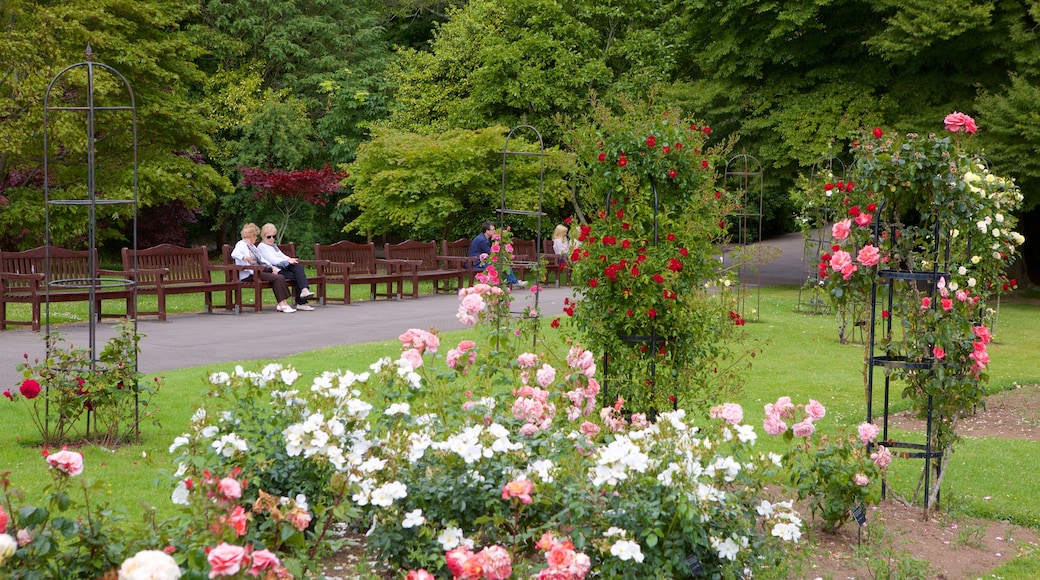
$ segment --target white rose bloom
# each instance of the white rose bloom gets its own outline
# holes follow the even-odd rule
[[[757,433],[752,425],[737,425],[733,427],[737,430],[738,438],[741,442],[748,443],[753,445],[757,439]]]
[[[201,436],[208,438],[212,438],[219,434],[219,428],[215,426],[208,426],[201,431]]]
[[[216,372],[210,375],[209,380],[211,384],[220,385],[230,385],[230,376],[225,372]]]
[[[236,452],[244,452],[248,450],[247,443],[235,434],[231,433],[223,436],[218,440],[213,442],[212,446],[218,455],[231,458]]]
[[[974,288],[977,284],[977,280],[974,278],[969,278],[967,282],[968,287],[970,288]]]
[[[287,385],[292,385],[300,376],[299,372],[292,368],[288,368],[281,371],[281,380]]]
[[[177,580],[181,575],[181,571],[173,557],[160,550],[146,550],[137,553],[122,564],[118,572],[118,580]]]
[[[445,551],[448,551],[458,547],[464,538],[462,530],[454,527],[447,527],[438,536],[437,540]]]
[[[644,559],[640,545],[634,541],[626,540],[619,540],[612,545],[610,550],[611,554],[623,561],[634,560],[637,562],[642,563]]]
[[[426,521],[421,509],[417,509],[410,512],[407,512],[402,522],[402,527],[407,528],[411,528],[422,525]]]
[[[958,268],[958,274],[962,276],[966,275],[967,274],[967,270],[966,267],[962,266]]]
[[[169,449],[169,453],[173,453],[180,447],[188,444],[191,441],[187,435],[182,435],[175,438]]]
[[[993,228],[991,232],[994,237],[999,237],[1001,234],[1001,232],[999,228]]]
[[[976,255],[973,255],[971,259],[972,264],[978,264],[981,260],[980,256]]]
[[[16,551],[18,547],[16,539],[10,535],[5,533],[0,535],[0,565]]]
[[[724,540],[714,537],[710,539],[712,547],[716,549],[720,559],[727,559],[734,562],[739,551],[739,546],[732,537],[727,538]]]
[[[801,536],[801,530],[799,525],[795,523],[787,523],[781,522],[775,524],[771,532],[773,536],[778,537],[785,541],[789,541],[797,543]]]
[[[172,493],[171,498],[171,503],[178,505],[189,505],[189,499],[190,493],[184,480],[181,480]]]
[[[624,529],[617,527],[612,526],[606,530],[603,534],[604,537],[609,537],[616,536],[625,537],[627,533]]]
[[[550,460],[537,460],[530,464],[528,472],[537,474],[542,481],[548,483],[552,483],[554,480],[552,473],[554,466],[553,462]]]
[[[384,414],[392,416],[397,414],[408,415],[410,414],[410,405],[405,402],[401,403],[396,403],[389,406],[384,412]]]

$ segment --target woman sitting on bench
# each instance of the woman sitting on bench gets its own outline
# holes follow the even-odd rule
[[[237,243],[231,255],[235,260],[236,264],[246,266],[259,266],[255,269],[245,269],[240,272],[240,280],[245,281],[251,281],[254,275],[258,276],[262,280],[270,283],[278,301],[277,308],[280,312],[292,313],[297,311],[287,303],[289,292],[286,280],[282,275],[273,272],[271,266],[265,263],[258,249],[255,244],[260,230],[254,223],[246,223],[241,232],[242,239]]]

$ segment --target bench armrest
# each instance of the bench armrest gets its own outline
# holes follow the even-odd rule
[[[44,281],[44,274],[40,273],[12,273],[4,272],[0,274],[0,278],[14,280],[33,280]]]

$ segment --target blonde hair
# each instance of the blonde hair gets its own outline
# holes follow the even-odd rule
[[[255,224],[250,222],[244,225],[241,231],[242,238],[251,237],[256,237],[260,234],[260,229]]]
[[[569,230],[566,225],[560,224],[555,229],[553,234],[552,239],[563,239],[567,237]]]

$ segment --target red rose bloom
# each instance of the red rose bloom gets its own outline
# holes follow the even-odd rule
[[[656,146],[656,138],[652,135],[647,137],[646,142],[646,143],[648,147],[653,148]]]
[[[589,280],[589,285],[591,288],[595,288],[599,285],[597,279],[593,278]]]
[[[675,240],[676,239],[674,234],[672,233],[668,233],[666,236],[666,240],[670,242]]]
[[[560,324],[560,317],[555,317],[552,321],[550,325],[553,328],[559,328]]]
[[[627,158],[625,157],[620,157],[617,163],[619,167],[625,167],[627,164]]]
[[[709,168],[709,162],[706,160],[702,160],[701,164],[702,166],[702,168],[707,169]]]
[[[671,151],[672,150],[671,147],[667,146],[663,146],[662,150],[663,150],[665,154],[669,154]]]
[[[883,131],[880,128],[876,127],[873,130],[873,135],[876,139],[880,139],[883,135]]]
[[[669,178],[673,179],[677,177],[677,173],[676,170],[672,169],[668,171]]]
[[[27,399],[33,399],[39,395],[41,389],[39,383],[32,379],[27,379],[20,385],[20,393]]]
[[[659,274],[654,274],[652,278],[655,282],[659,283],[663,283],[664,279],[662,275],[658,273]]]
[[[597,158],[599,162],[604,162],[606,159],[606,154],[602,152],[598,155],[598,158]]]
[[[633,310],[629,309],[627,310],[626,311],[626,316],[630,316],[629,317],[633,316],[634,313]]]
[[[652,308],[650,309],[649,309],[647,313],[649,318],[654,319],[652,318],[656,318],[657,314],[656,309]]]
[[[624,217],[624,210],[622,209],[623,210],[618,210],[616,213],[616,217],[620,219]]]

